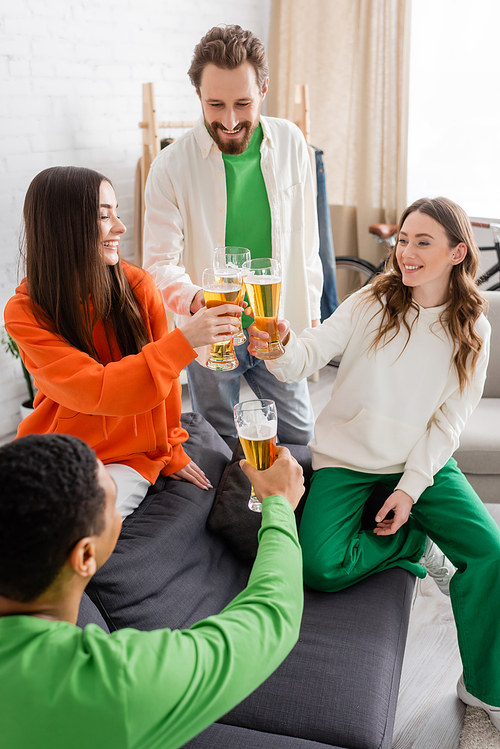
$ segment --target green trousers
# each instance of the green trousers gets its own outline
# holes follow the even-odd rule
[[[377,481],[393,491],[402,474],[378,475],[358,472],[340,468],[325,468],[314,472],[300,527],[300,540],[303,551],[305,583],[314,589],[331,592],[342,590],[376,572],[395,566],[402,567],[420,577],[425,577],[426,570],[419,562],[425,548],[427,535],[435,542],[457,569],[450,585],[450,593],[456,625],[466,687],[470,693],[488,704],[500,706],[500,530],[452,458],[435,476],[433,485],[425,490],[413,508],[409,520],[392,536],[378,536],[371,530],[361,531],[361,519],[365,503]]]

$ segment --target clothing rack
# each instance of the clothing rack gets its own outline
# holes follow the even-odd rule
[[[142,132],[142,154],[137,164],[135,185],[134,225],[135,255],[134,260],[137,265],[142,266],[143,254],[144,214],[145,210],[144,191],[151,164],[161,150],[161,141],[159,135],[159,129],[170,129],[191,128],[196,123],[188,121],[159,121],[157,115],[154,86],[153,82],[143,84],[142,88],[143,100],[143,109],[142,120],[138,125]],[[166,310],[169,331],[175,328],[173,315],[170,311]],[[187,382],[184,370],[180,377],[182,385]]]
[[[308,145],[310,144],[310,121],[309,98],[309,89],[307,84],[296,84],[294,98],[294,114],[293,121],[301,130]],[[317,371],[311,375],[309,379],[314,382],[319,382],[319,372]],[[314,157],[310,159],[314,175],[316,170]]]
[[[144,225],[144,192],[149,171],[152,163],[161,150],[161,141],[159,135],[159,129],[170,129],[191,128],[196,123],[188,121],[158,121],[155,98],[154,83],[150,82],[142,85],[143,108],[142,121],[138,123],[142,131],[142,154],[137,166],[135,196],[136,194],[136,205],[134,226],[136,227],[135,236],[135,263],[142,265],[142,248]]]
[[[308,146],[310,142],[310,120],[309,97],[309,90],[308,85],[298,84],[295,86],[294,105],[294,122],[301,130]]]

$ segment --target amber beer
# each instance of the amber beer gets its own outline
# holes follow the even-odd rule
[[[247,461],[258,471],[268,469],[274,462],[276,457],[277,414],[275,401],[267,399],[257,399],[238,403],[234,407],[234,419],[240,441]],[[253,512],[261,512],[262,506],[252,486],[248,506]]]
[[[203,274],[203,289],[205,301],[207,308],[217,307],[228,303],[237,304],[242,292],[241,273],[232,271],[230,276],[222,270],[206,269]],[[233,341],[229,339],[212,344],[210,348],[210,355],[207,362],[207,367],[215,371],[227,371],[237,368],[238,361],[235,355]]]
[[[261,349],[256,348],[256,356],[261,359],[274,359],[283,355],[284,349],[281,343],[277,323],[281,283],[281,278],[274,276],[250,274],[245,279],[245,284],[249,299],[255,319],[256,328],[269,334],[268,347]]]
[[[259,424],[249,425],[241,429],[239,433],[239,437],[246,459],[252,466],[258,470],[264,470],[268,468],[273,464],[276,457],[276,444],[277,422],[273,422],[266,424]]]
[[[234,352],[234,347],[232,339],[211,344],[210,355],[207,366],[218,371],[226,371],[237,367],[238,365]],[[223,284],[224,291],[221,291],[221,286],[217,285],[203,289],[206,307],[210,308],[229,303],[237,304],[241,293],[241,287],[235,284]]]
[[[208,286],[203,289],[204,293],[205,303],[208,308],[222,305],[228,303],[237,304],[242,294],[242,285],[227,283],[228,284]]]
[[[214,269],[223,268],[236,268],[241,269],[244,262],[248,261],[252,258],[250,252],[247,248],[236,246],[224,246],[222,247],[216,247],[213,252]],[[239,330],[233,337],[233,345],[237,346],[246,344],[246,338],[240,321]],[[236,303],[241,307],[245,294],[245,287],[242,283],[241,291]]]

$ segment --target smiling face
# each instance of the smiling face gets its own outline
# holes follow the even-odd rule
[[[463,243],[451,247],[446,232],[440,224],[429,216],[417,210],[409,214],[402,225],[396,250],[396,258],[401,271],[403,284],[412,288],[412,297],[422,307],[436,307],[448,301],[450,276],[453,266],[462,261],[467,251],[467,246]]]
[[[246,150],[252,134],[259,123],[261,105],[267,91],[267,79],[262,91],[259,88],[254,67],[248,61],[231,70],[220,68],[211,63],[207,64],[203,70],[199,94],[206,125],[212,137],[221,151],[226,154],[241,154]]]
[[[119,258],[118,252],[120,236],[125,233],[126,228],[119,218],[116,213],[118,206],[114,190],[110,183],[105,180],[100,183],[99,200],[99,223],[101,234],[101,244],[102,254],[105,264],[110,265],[117,265]]]

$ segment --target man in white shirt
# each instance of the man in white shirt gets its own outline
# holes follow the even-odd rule
[[[281,301],[282,312],[297,333],[319,322],[322,280],[315,195],[308,149],[300,130],[288,121],[260,116],[261,105],[268,88],[268,67],[263,42],[237,25],[211,29],[195,48],[189,75],[201,101],[202,115],[194,128],[161,152],[153,164],[146,184],[145,202],[144,267],[153,275],[168,309],[175,313],[179,325],[182,317],[196,313],[203,305],[202,270],[213,266],[213,248],[220,246],[241,246],[250,249],[251,257],[272,257],[280,261],[282,270]],[[263,362],[248,354],[246,345],[234,348],[240,365],[230,372],[213,372],[199,364],[202,355],[187,368],[192,407],[204,415],[223,437],[236,437],[232,411],[239,399],[240,375],[244,376],[257,397],[274,399],[278,409],[278,438],[283,442],[305,444],[311,439],[314,418],[306,380],[292,384],[276,382]],[[243,321],[244,328],[251,322],[250,318]]]

